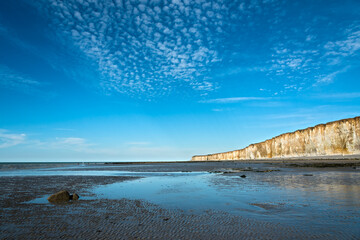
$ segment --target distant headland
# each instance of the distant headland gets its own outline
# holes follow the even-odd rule
[[[196,155],[192,157],[192,161],[208,161],[231,160],[265,159],[308,157],[319,157],[326,156],[330,157],[335,156],[347,156],[360,154],[360,117],[344,119],[340,120],[318,125],[304,129],[289,133],[282,134],[266,141],[250,145],[243,149],[226,152],[204,155]]]

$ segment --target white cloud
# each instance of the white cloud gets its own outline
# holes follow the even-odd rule
[[[360,50],[360,30],[355,30],[351,29],[349,34],[344,38],[346,38],[345,40],[341,40],[330,42],[327,43],[324,47],[327,51],[327,55],[336,55],[334,56],[340,55],[344,57],[350,56],[352,55],[359,50]]]
[[[338,75],[347,71],[349,68],[348,66],[344,67],[344,68],[334,72],[332,72],[328,74],[324,75],[320,75],[317,80],[314,84],[313,86],[316,86],[322,84],[327,84],[332,83],[337,76]]]
[[[133,158],[135,156],[138,158],[146,159],[153,158],[155,157],[156,159],[163,158],[163,156],[167,156],[173,158],[179,157],[175,155],[185,150],[172,147],[164,146],[154,146],[150,147],[142,146],[134,146],[127,149],[127,154]]]
[[[41,83],[24,74],[22,74],[4,65],[0,65],[0,86],[7,88],[23,91],[23,92],[28,93],[33,92],[33,91],[38,89],[41,85]]]
[[[294,82],[303,84],[308,83],[313,86],[317,86],[321,84],[328,84],[333,82],[340,74],[345,72],[353,66],[359,63],[356,61],[351,61],[351,58],[358,56],[360,48],[360,31],[358,25],[356,24],[353,26],[351,25],[343,31],[326,38],[336,39],[331,41],[318,40],[321,39],[314,34],[306,36],[306,41],[314,43],[302,43],[298,41],[289,41],[281,44],[281,47],[273,49],[277,52],[273,55],[273,64],[270,72],[286,77]]]
[[[36,139],[26,139],[26,134],[17,134],[9,133],[5,130],[0,130],[0,148],[6,148],[24,143],[24,146],[19,153],[22,157],[24,152],[27,157],[32,158],[36,156],[51,158],[60,158],[65,160],[76,159],[96,159],[100,160],[111,159],[115,160],[122,159],[126,160],[135,159],[160,159],[168,157],[173,158],[180,152],[185,150],[166,146],[158,146],[154,145],[150,142],[144,141],[127,142],[109,147],[103,147],[84,138],[78,137],[61,137],[42,140]],[[11,158],[17,156],[17,153],[11,153]]]
[[[54,130],[59,131],[75,131],[75,129],[69,128],[54,128]]]
[[[254,66],[250,67],[231,67],[223,70],[220,74],[216,74],[216,77],[221,77],[219,78],[225,77],[232,76],[244,73],[255,72],[264,72],[269,70],[269,68],[262,66]]]
[[[59,41],[78,57],[80,66],[89,66],[98,76],[93,77],[93,82],[107,94],[118,92],[135,96],[144,94],[150,96],[167,94],[179,88],[183,90],[190,89],[198,91],[200,95],[213,91],[218,87],[213,70],[229,66],[235,69],[230,74],[235,74],[255,68],[267,75],[266,78],[277,82],[283,81],[280,85],[292,85],[296,87],[284,89],[284,92],[305,89],[317,82],[330,82],[344,66],[347,58],[356,56],[360,48],[360,32],[357,24],[349,22],[347,26],[335,29],[347,29],[343,32],[339,31],[334,34],[321,35],[316,27],[322,26],[326,27],[334,24],[319,24],[320,18],[325,23],[326,15],[313,20],[313,22],[292,26],[288,19],[291,8],[281,1],[269,0],[261,0],[242,2],[230,1],[225,4],[222,0],[206,1],[190,1],[186,0],[166,1],[137,1],[129,0],[117,1],[109,0],[89,2],[72,0],[67,1],[55,0],[51,1],[41,0],[34,3],[43,15],[48,17]],[[269,37],[259,49],[253,49],[252,42],[259,31],[264,32],[264,38]],[[264,51],[249,59],[243,58],[236,59],[231,53],[243,55],[249,51]],[[88,81],[89,76],[75,78]],[[269,28],[263,31],[264,24]],[[255,62],[258,67],[250,65]],[[77,72],[84,72],[83,68]]]
[[[353,92],[349,93],[338,93],[320,94],[313,97],[315,98],[331,99],[342,100],[351,99],[360,98],[360,92]]]
[[[248,101],[260,101],[269,100],[272,98],[264,97],[233,97],[231,98],[222,98],[212,99],[200,101],[200,103],[232,103]]]
[[[89,142],[86,138],[72,137],[63,137],[45,141],[40,141],[36,140],[32,141],[34,143],[33,147],[37,147],[44,150],[59,151],[63,153],[66,152],[76,152],[84,154],[94,154],[115,155],[120,153],[119,149],[109,148],[104,148],[100,147],[96,144]]]
[[[144,142],[141,141],[137,142],[129,142],[125,143],[128,145],[149,145],[152,143],[148,142]]]
[[[317,84],[325,83],[327,84],[333,82],[335,77],[341,72],[339,71],[335,71],[337,72],[334,72],[324,76],[317,80],[317,82],[313,85],[319,85]]]
[[[26,134],[19,134],[9,133],[5,130],[4,129],[0,129],[0,149],[2,148],[6,148],[14,146],[19,144],[24,143],[24,142],[26,138]]]
[[[66,138],[57,138],[57,140],[56,144],[60,145],[61,146],[68,146],[66,145],[75,146],[87,146],[90,144],[87,144],[85,139],[83,138],[72,137],[68,137]]]
[[[194,2],[178,0],[172,3],[164,3],[161,10],[158,3],[145,1],[137,2],[125,0],[116,4],[109,0],[91,4],[85,8],[84,4],[74,0],[64,2],[60,0],[49,1],[42,1],[34,3],[42,13],[47,15],[52,22],[53,29],[58,31],[58,35],[66,35],[62,38],[57,39],[68,45],[68,39],[71,39],[73,47],[79,51],[89,62],[100,76],[98,83],[106,92],[117,92],[138,96],[139,92],[149,95],[164,94],[164,89],[170,90],[185,86],[196,91],[206,92],[213,91],[215,84],[203,79],[209,79],[212,66],[221,60],[217,51],[218,45],[223,43],[216,35],[223,34],[212,27],[213,23],[217,25],[218,20],[227,18],[226,12],[221,9],[221,1],[217,4],[198,4]],[[207,15],[206,22],[201,20]],[[168,12],[172,12],[170,18]],[[134,23],[138,27],[132,27]]]

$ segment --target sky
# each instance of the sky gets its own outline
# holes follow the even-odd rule
[[[0,162],[99,161],[122,161],[189,160],[192,155],[214,153],[239,149],[281,134],[327,122],[360,115],[360,1],[356,0],[213,0],[36,0],[1,0],[0,5]]]

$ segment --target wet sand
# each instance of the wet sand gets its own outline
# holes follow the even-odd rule
[[[116,199],[107,199],[96,195],[92,190],[94,186],[109,185],[120,182],[129,182],[136,181],[139,177],[123,176],[4,176],[0,177],[1,239],[153,239],[359,239],[360,231],[345,229],[335,231],[324,229],[320,231],[316,231],[282,221],[268,221],[257,218],[250,218],[244,215],[209,209],[205,211],[194,212],[168,208],[144,200],[120,198]],[[142,172],[178,172],[201,171],[207,172],[216,171],[229,172],[222,175],[214,184],[220,187],[233,186],[231,182],[240,180],[239,175],[246,173],[248,181],[254,180],[264,183],[270,183],[279,186],[287,185],[295,187],[306,188],[301,184],[317,187],[341,181],[330,174],[328,178],[312,177],[318,171],[328,171],[326,167],[316,168],[316,161],[312,167],[293,162],[289,163],[284,162],[210,162],[208,163],[182,163],[130,164],[107,164],[103,166],[94,165],[82,170],[86,170]],[[56,205],[48,203],[35,203],[30,201],[48,195],[62,189],[66,189],[79,194],[81,198],[77,201]],[[289,207],[288,204],[257,201],[251,204],[264,210],[264,216]],[[331,171],[349,171],[354,174],[358,174],[356,167],[360,165],[358,161],[346,162],[340,161],[336,167],[332,166]],[[342,178],[341,186],[352,185],[354,180]],[[359,223],[359,215],[354,215],[351,221]],[[341,225],[345,219],[336,219]],[[70,170],[75,171],[82,167],[75,167]],[[284,176],[285,170],[292,173]],[[282,171],[264,171],[269,169]],[[303,220],[308,220],[304,215]],[[348,218],[352,216],[343,215]]]

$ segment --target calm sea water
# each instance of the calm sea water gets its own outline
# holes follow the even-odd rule
[[[6,162],[0,162],[0,171],[9,171],[18,170],[37,169],[43,169],[59,167],[72,167],[76,166],[85,165],[85,163],[75,162],[76,163],[72,162],[71,163],[67,162],[60,162],[62,163],[56,162],[25,162],[27,163],[21,162],[10,163]],[[99,163],[93,163],[96,164],[101,164]]]

